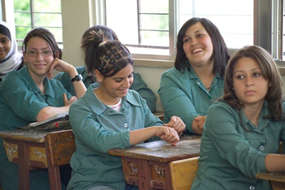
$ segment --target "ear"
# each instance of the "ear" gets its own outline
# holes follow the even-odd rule
[[[57,51],[55,55],[55,58],[59,58],[59,52]]]
[[[26,57],[26,52],[23,52],[24,63],[26,63],[27,62]]]
[[[96,69],[95,72],[94,71],[97,81],[97,82],[101,83],[103,81],[104,77],[99,71],[99,70]]]

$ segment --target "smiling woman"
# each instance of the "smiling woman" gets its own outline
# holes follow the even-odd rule
[[[161,98],[161,102],[164,109],[164,119],[167,123],[171,117],[171,116],[176,115],[182,119],[186,125],[186,129],[185,134],[202,134],[208,108],[212,104],[214,100],[221,96],[223,92],[223,81],[224,71],[229,58],[228,49],[217,27],[208,19],[194,17],[185,22],[178,34],[177,43],[177,53],[175,61],[175,67],[168,70],[162,75],[160,85],[158,92]]]
[[[11,32],[6,22],[0,21],[0,82],[1,82],[3,77],[9,72],[13,70],[18,70],[24,65],[22,53],[18,53],[18,49],[15,37],[14,36]]]
[[[64,89],[60,82],[54,79],[50,80],[47,78],[54,69],[69,73],[71,78],[78,75],[74,66],[59,59],[60,55],[60,50],[52,33],[48,30],[44,28],[35,28],[28,33],[23,43],[24,60],[28,64],[18,71],[11,71],[5,76],[0,84],[0,131],[5,130],[10,130],[25,126],[36,121],[42,121],[52,116],[56,113],[64,113],[69,111],[70,104],[85,93],[86,89],[82,81],[78,80],[73,82],[77,97],[73,96]],[[0,183],[4,189],[19,189],[18,176],[18,167],[9,161],[5,153],[3,142],[1,140],[0,145]],[[50,189],[49,184],[48,172],[45,170],[33,170],[30,172],[31,180],[31,189]],[[70,168],[68,164],[63,171],[69,172],[69,176],[61,175],[62,178],[70,179]],[[62,181],[62,186],[64,190],[68,181]]]

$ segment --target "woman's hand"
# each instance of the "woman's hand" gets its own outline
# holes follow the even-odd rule
[[[47,76],[49,79],[53,78],[53,70],[56,70],[61,72],[65,72],[69,73],[70,76],[73,77],[78,74],[77,73],[77,72],[74,66],[64,61],[57,58],[55,58],[51,64],[51,65],[47,74]]]
[[[186,126],[180,117],[174,116],[172,116],[169,122],[169,123],[164,124],[164,126],[167,126],[175,129],[179,135],[180,136],[181,136],[186,127]]]
[[[194,132],[198,134],[202,134],[203,133],[204,125],[206,120],[206,116],[197,116],[194,120],[192,124],[192,128]]]
[[[73,102],[77,100],[77,97],[75,96],[70,96],[72,97],[68,100],[66,93],[64,93],[63,96],[64,105],[66,106],[70,106]]]
[[[178,143],[180,139],[177,132],[174,128],[161,126],[159,126],[155,128],[157,129],[155,134],[156,136],[161,138],[163,140],[174,146]]]

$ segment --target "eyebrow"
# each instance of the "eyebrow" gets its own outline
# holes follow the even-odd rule
[[[5,36],[4,36],[0,38],[1,40],[4,39],[8,39],[9,41],[9,38]]]
[[[112,79],[122,79],[126,77],[124,77],[115,77]],[[133,72],[127,75],[127,77],[128,77],[133,74],[135,73]]]
[[[46,48],[41,48],[40,50],[50,50],[50,48],[48,47],[44,47]],[[39,49],[35,48],[32,47],[27,49],[31,50],[37,50]]]
[[[238,70],[232,73],[234,74],[238,72],[245,72],[242,70]],[[261,68],[253,68],[255,69],[251,69],[251,71],[257,70],[261,70]]]
[[[202,30],[198,29],[200,30],[195,31],[194,34],[198,33],[199,32],[204,31]],[[186,34],[183,36],[183,38],[188,36],[190,35]]]

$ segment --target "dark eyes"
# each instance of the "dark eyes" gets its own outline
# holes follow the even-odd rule
[[[263,75],[260,73],[253,73],[253,75],[252,73],[253,77],[258,77]],[[243,75],[237,75],[236,78],[239,79],[243,79],[246,77]]]
[[[184,39],[183,38],[183,43],[186,43],[190,41],[192,39],[189,37]],[[196,34],[196,38],[200,38],[204,36],[204,34]]]
[[[0,43],[3,44],[5,44],[9,42],[9,40],[5,38],[1,39],[0,38]]]

